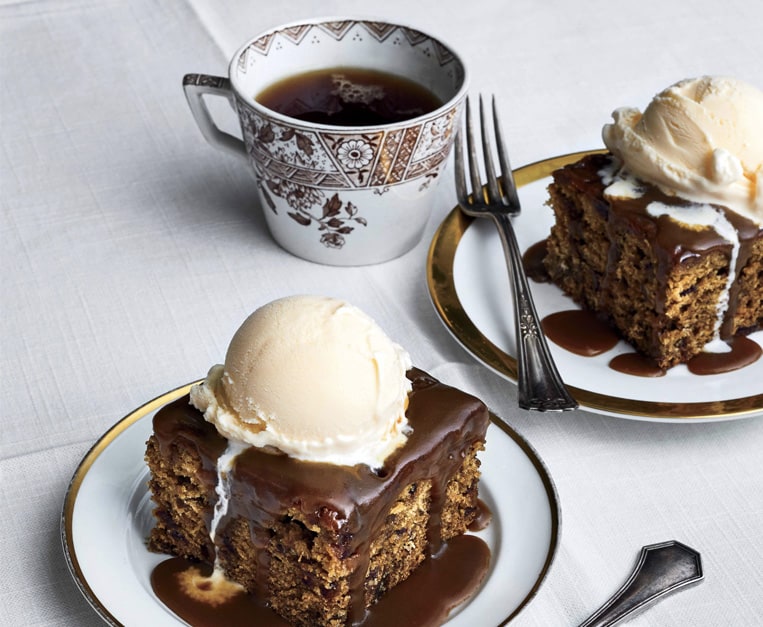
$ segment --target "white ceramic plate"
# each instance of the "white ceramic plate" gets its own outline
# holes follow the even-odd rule
[[[151,589],[150,574],[155,565],[168,557],[150,553],[144,545],[152,524],[151,503],[147,490],[148,469],[143,459],[146,442],[152,431],[152,417],[157,409],[188,392],[190,384],[158,397],[129,414],[103,435],[83,459],[73,477],[65,501],[61,524],[62,541],[69,568],[81,591],[99,615],[109,624],[166,627],[184,624],[158,600]],[[554,485],[544,465],[529,443],[494,416],[488,431],[486,449],[481,455],[483,475],[479,494],[494,514],[491,524],[479,534],[491,546],[492,562],[487,578],[475,597],[454,612],[447,624],[452,627],[503,625],[513,619],[538,591],[550,568],[560,539],[560,509]]]
[[[457,340],[480,361],[499,374],[515,382],[517,377],[512,298],[504,257],[497,231],[490,221],[468,219],[455,208],[439,228],[432,241],[427,264],[427,278],[431,298],[442,321]],[[612,350],[593,359],[576,355],[548,342],[561,375],[581,405],[590,410],[620,417],[664,421],[708,421],[749,417],[763,413],[763,360],[734,372],[708,376],[693,375],[684,365],[673,367],[663,378],[644,378],[618,373],[607,366],[616,353],[634,351],[624,341]],[[553,221],[551,209],[545,205],[550,173],[561,166],[578,160],[584,153],[576,153],[546,160],[520,168],[515,173],[523,212],[513,220],[519,246],[522,251],[547,237]],[[539,316],[578,307],[555,286],[529,282]],[[763,345],[763,331],[749,336]]]

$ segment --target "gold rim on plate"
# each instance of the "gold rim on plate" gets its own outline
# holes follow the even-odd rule
[[[551,516],[550,524],[551,530],[549,544],[544,562],[535,582],[528,593],[506,619],[500,623],[499,627],[505,626],[520,613],[537,594],[549,573],[557,552],[560,538],[561,524],[561,509],[555,485],[544,463],[535,450],[524,438],[493,412],[489,411],[491,422],[513,441],[522,451],[530,461],[540,479],[547,497]]]
[[[470,319],[458,297],[453,275],[455,257],[460,241],[473,221],[456,207],[450,212],[434,234],[428,253],[426,268],[430,297],[438,314],[448,330],[476,358],[491,369],[515,383],[517,379],[517,360],[491,342]],[[619,398],[569,385],[570,392],[583,408],[606,414],[661,420],[712,420],[751,416],[763,411],[763,394],[725,400],[680,403]],[[603,150],[577,152],[543,160],[515,169],[514,174],[517,186],[521,187],[547,177],[555,170],[578,160],[587,154],[603,152]]]
[[[191,387],[201,381],[196,381],[167,392],[153,399],[126,415],[108,430],[91,448],[85,455],[78,466],[70,482],[65,496],[60,525],[61,539],[67,565],[81,592],[90,605],[107,623],[116,627],[124,626],[116,619],[98,597],[89,584],[80,565],[73,539],[73,517],[78,494],[85,478],[98,457],[122,434],[131,426],[149,414],[189,392]]]
[[[99,457],[130,427],[149,416],[161,407],[187,394],[192,386],[201,381],[195,381],[164,393],[126,415],[114,425],[93,445],[80,462],[70,482],[65,496],[60,523],[61,539],[67,565],[80,591],[91,606],[109,626],[124,627],[122,623],[113,615],[89,584],[78,558],[73,533],[73,520],[79,492],[86,477]],[[556,555],[560,538],[561,510],[556,488],[545,465],[532,446],[518,433],[494,413],[490,412],[491,422],[518,447],[531,463],[540,480],[548,502],[550,517],[550,537],[542,567],[528,593],[499,625],[506,625],[520,613],[535,596],[546,578]]]

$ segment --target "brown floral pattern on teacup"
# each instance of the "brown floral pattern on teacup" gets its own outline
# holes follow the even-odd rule
[[[358,216],[358,208],[349,201],[343,202],[340,198],[338,193],[334,193],[331,197],[326,200],[317,212],[313,207],[309,207],[304,204],[289,204],[295,210],[287,212],[288,216],[302,226],[310,226],[314,223],[318,225],[318,230],[321,234],[320,242],[328,248],[342,248],[345,243],[345,237],[351,233],[355,227],[353,223],[366,226],[367,222],[365,218]],[[270,187],[270,191],[277,191]]]
[[[269,195],[283,199],[290,210],[288,215],[304,226],[318,225],[322,243],[328,247],[341,248],[356,224],[368,225],[356,206],[341,199],[341,189],[385,188],[422,177],[427,183],[437,176],[442,162],[447,158],[457,113],[454,109],[412,127],[365,130],[317,130],[285,123],[261,114],[241,102],[239,106],[245,144],[269,208],[277,213],[276,204]]]

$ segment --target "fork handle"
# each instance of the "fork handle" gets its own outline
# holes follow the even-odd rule
[[[493,213],[492,216],[497,225],[510,275],[515,309],[515,329],[517,345],[518,373],[518,403],[521,408],[540,411],[559,411],[576,409],[578,405],[565,386],[553,361],[545,338],[522,265],[522,257],[509,215],[505,213]]]

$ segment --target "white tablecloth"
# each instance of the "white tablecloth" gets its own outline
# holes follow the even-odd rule
[[[516,625],[569,625],[578,623],[620,585],[642,545],[676,538],[703,554],[707,581],[668,599],[631,621],[632,625],[750,626],[763,624],[763,419],[699,424],[664,424],[607,417],[581,411],[559,415],[530,414],[517,409],[515,388],[482,368],[453,341],[431,307],[424,279],[425,252],[436,227],[454,204],[451,186],[445,185],[424,239],[410,254],[386,264],[361,268],[323,267],[291,257],[271,241],[256,201],[254,179],[244,164],[207,146],[192,120],[180,86],[184,72],[225,73],[229,56],[245,38],[273,25],[313,15],[365,14],[400,20],[438,34],[461,52],[472,73],[472,91],[496,93],[515,165],[600,145],[600,128],[617,105],[643,106],[654,93],[682,77],[726,73],[763,87],[763,4],[739,0],[683,2],[672,1],[454,0],[323,1],[249,2],[242,0],[133,0],[1,0],[0,5],[0,304],[2,387],[0,418],[0,556],[0,625],[100,625],[69,576],[59,541],[59,520],[65,488],[82,455],[105,430],[127,412],[164,391],[203,376],[210,365],[221,361],[232,333],[248,313],[265,302],[291,293],[323,293],[348,299],[373,316],[388,333],[408,349],[417,365],[482,397],[532,443],[549,468],[562,501],[562,538],[554,566],[537,596],[515,620]]]

